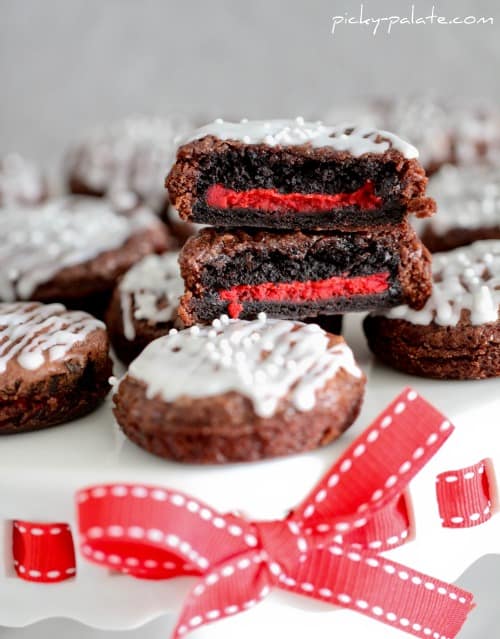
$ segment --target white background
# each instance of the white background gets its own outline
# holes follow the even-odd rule
[[[18,150],[50,164],[57,162],[68,140],[78,135],[84,127],[134,112],[157,114],[177,109],[206,116],[265,117],[281,115],[320,115],[334,103],[348,96],[409,93],[433,88],[446,95],[500,97],[498,70],[500,63],[500,4],[495,0],[364,0],[366,16],[406,15],[414,1],[417,15],[428,15],[433,4],[440,16],[490,15],[495,18],[494,26],[399,26],[390,37],[381,31],[375,38],[368,27],[339,26],[335,36],[330,35],[332,15],[359,14],[359,0],[0,0],[0,152]]]

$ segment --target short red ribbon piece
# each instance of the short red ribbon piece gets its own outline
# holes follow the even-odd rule
[[[13,551],[14,565],[17,575],[24,580],[42,583],[54,583],[73,578],[76,573],[76,562],[72,535],[69,526],[65,523],[39,523],[17,520],[13,521]]]
[[[83,555],[106,568],[124,571],[141,578],[165,578],[194,575],[200,578],[187,598],[174,632],[175,639],[202,625],[246,610],[257,604],[275,587],[350,609],[419,637],[452,638],[458,633],[473,605],[470,593],[385,558],[377,553],[404,542],[407,532],[407,517],[403,494],[409,482],[446,441],[453,429],[448,420],[412,390],[407,388],[343,454],[304,501],[283,520],[251,522],[236,514],[222,514],[191,496],[163,487],[132,485],[100,485],[81,490],[77,496]]]
[[[468,467],[439,474],[436,479],[436,494],[443,527],[454,528],[466,528],[476,526],[484,523],[492,517],[492,505],[490,485],[488,474],[489,461],[484,459],[477,463]]]

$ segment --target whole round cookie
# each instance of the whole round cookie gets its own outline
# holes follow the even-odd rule
[[[151,343],[130,366],[114,397],[116,418],[125,434],[138,445],[159,456],[184,462],[215,463],[255,460],[306,451],[331,442],[353,423],[359,412],[364,392],[365,377],[354,361],[352,352],[341,337],[330,335],[317,326],[292,321],[267,319],[264,315],[253,321],[230,320],[225,315],[208,327],[194,327],[180,332],[176,331]]]
[[[4,207],[13,205],[26,206],[37,205],[46,199],[48,191],[46,178],[37,166],[20,155],[15,153],[11,153],[0,158],[0,207]]]
[[[78,311],[68,311],[60,304],[45,305],[32,302],[20,303],[0,303],[0,434],[36,430],[70,421],[94,410],[106,396],[110,388],[108,380],[112,372],[108,339],[104,324],[86,313]]]
[[[370,348],[381,361],[397,369],[410,374],[433,378],[452,379],[475,379],[500,376],[500,323],[499,316],[500,294],[500,241],[492,240],[477,242],[469,246],[433,256],[433,292],[425,307],[418,312],[404,305],[385,311],[381,314],[371,314],[365,318],[364,327]]]
[[[169,252],[162,255],[149,255],[136,264],[122,277],[114,291],[106,317],[106,321],[114,350],[121,361],[129,363],[152,341],[168,333],[176,321],[179,299],[184,291],[184,283],[181,277],[178,262],[178,252]]]
[[[421,221],[421,236],[424,243],[431,252],[445,251],[486,239],[500,239],[500,174],[498,169],[485,166],[464,167],[446,166],[430,179],[429,193],[436,199],[438,206],[438,213],[433,219]]]
[[[149,209],[139,207],[126,214],[117,213],[107,201],[99,198],[71,196],[50,201],[43,205],[20,210],[14,206],[2,210],[0,230],[0,301],[31,300],[46,302],[61,302],[72,308],[78,308],[100,314],[107,305],[118,277],[145,255],[166,250],[170,244],[170,238],[164,226]]]
[[[71,192],[77,194],[116,197],[128,193],[139,202],[146,204],[156,212],[163,212],[167,198],[163,182],[173,160],[178,140],[192,128],[191,124],[183,115],[174,115],[167,117],[133,116],[89,131],[69,150],[66,160],[66,168],[68,185]]]

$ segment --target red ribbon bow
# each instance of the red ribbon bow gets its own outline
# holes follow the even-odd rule
[[[100,564],[142,578],[157,579],[191,575],[200,577],[185,603],[173,636],[180,637],[196,627],[245,610],[255,605],[276,587],[357,611],[419,637],[446,639],[456,636],[473,606],[471,594],[387,559],[377,553],[402,543],[407,534],[408,523],[403,493],[412,478],[441,447],[454,429],[447,419],[412,390],[407,388],[345,452],[299,507],[291,512],[285,520],[252,522],[234,514],[222,514],[188,495],[161,487],[130,485],[107,485],[90,487],[78,493],[79,522],[84,556]]]

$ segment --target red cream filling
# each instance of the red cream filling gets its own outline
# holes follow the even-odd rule
[[[299,302],[323,300],[338,297],[350,297],[356,295],[367,295],[381,293],[389,289],[389,272],[383,272],[365,276],[349,277],[337,276],[321,280],[299,282],[299,281],[276,283],[269,282],[255,285],[237,285],[225,290],[219,291],[219,295],[222,300],[229,302],[228,311],[231,318],[238,318],[243,309],[243,302],[256,301]]]
[[[209,187],[206,193],[206,201],[209,206],[221,209],[255,209],[266,212],[281,212],[314,213],[327,212],[336,208],[342,208],[355,205],[364,210],[372,210],[381,206],[382,199],[375,195],[374,186],[369,179],[362,187],[350,193],[338,193],[334,194],[318,193],[282,193],[274,189],[268,189],[258,188],[241,191],[235,191],[220,184],[216,184]]]

